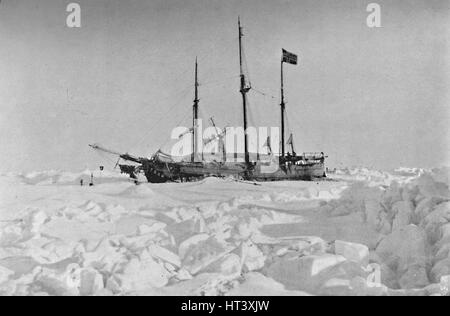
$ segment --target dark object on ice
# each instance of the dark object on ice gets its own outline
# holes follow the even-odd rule
[[[268,140],[267,146],[270,150],[270,156],[271,162],[261,160],[258,154],[256,160],[251,160],[248,146],[249,142],[247,132],[244,133],[245,148],[245,162],[228,161],[224,145],[223,161],[219,162],[215,161],[211,162],[205,161],[199,148],[197,127],[199,108],[198,62],[195,63],[195,97],[193,107],[193,127],[185,134],[192,133],[192,153],[188,160],[177,162],[172,156],[165,154],[160,150],[150,158],[142,158],[109,150],[97,145],[90,145],[93,149],[115,155],[119,157],[118,165],[122,173],[127,174],[136,181],[138,173],[144,173],[149,182],[156,183],[194,181],[210,177],[230,177],[237,180],[254,181],[312,180],[325,178],[325,158],[327,158],[324,153],[305,153],[299,156],[294,149],[294,138],[292,133],[287,143],[285,141],[285,127],[286,105],[284,95],[284,76],[283,69],[284,63],[297,65],[297,56],[284,50],[281,62],[281,151],[277,157],[276,153],[272,153],[270,141]],[[239,30],[240,91],[242,96],[243,114],[243,129],[247,131],[247,123],[248,99],[247,94],[252,88],[244,70],[245,66],[243,48],[243,29],[239,20],[238,24]],[[120,159],[133,163],[135,165],[119,165]],[[267,165],[272,162],[275,167],[273,171],[267,172]],[[290,145],[292,153],[286,153],[285,145]],[[218,135],[217,140],[222,136]]]
[[[104,171],[104,166],[100,166],[100,171]]]
[[[89,185],[90,187],[94,186],[94,177],[92,172],[91,175],[91,180]]]
[[[83,186],[84,185],[84,181],[82,178],[80,181],[80,186]]]

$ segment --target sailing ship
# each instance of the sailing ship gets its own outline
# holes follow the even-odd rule
[[[117,164],[123,174],[127,174],[133,179],[137,180],[140,173],[144,174],[149,183],[155,183],[197,181],[209,177],[232,178],[238,180],[263,182],[263,181],[307,180],[308,181],[326,178],[325,165],[325,153],[306,153],[299,155],[294,150],[293,134],[290,135],[288,142],[285,141],[285,130],[286,104],[284,94],[284,63],[297,64],[297,56],[284,50],[281,62],[281,101],[280,105],[281,115],[281,149],[279,153],[274,153],[269,150],[271,157],[270,162],[261,160],[258,154],[256,161],[250,160],[248,126],[248,93],[251,89],[245,74],[243,64],[243,29],[240,18],[238,22],[239,39],[240,87],[240,93],[242,98],[244,140],[244,162],[228,161],[222,135],[217,135],[216,139],[222,140],[223,150],[223,161],[206,161],[202,155],[198,155],[199,150],[197,124],[199,117],[199,102],[198,61],[195,62],[195,96],[193,104],[193,125],[189,132],[192,136],[192,152],[189,161],[178,161],[170,155],[164,153],[160,150],[150,158],[143,158],[110,150],[98,145],[89,145],[93,149],[120,157]],[[270,137],[266,141],[266,146],[271,149]],[[120,159],[134,164],[120,164]],[[290,145],[290,152],[286,149],[286,145]],[[216,123],[212,120],[214,127]]]

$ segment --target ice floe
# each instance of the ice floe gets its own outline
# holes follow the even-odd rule
[[[449,295],[450,255],[450,213],[449,170],[444,168],[431,170],[403,168],[388,172],[360,168],[337,171],[330,181],[268,183],[258,186],[216,179],[207,179],[197,183],[156,185],[142,184],[137,186],[113,172],[96,173],[97,184],[94,188],[81,187],[78,181],[91,175],[89,170],[79,173],[64,173],[56,171],[1,175],[0,182],[4,199],[0,202],[0,295],[263,295]]]

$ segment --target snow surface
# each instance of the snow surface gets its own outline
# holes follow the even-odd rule
[[[95,186],[80,186],[80,179],[89,184],[91,171],[76,173],[55,171],[0,175],[0,295],[232,295],[246,296],[263,295],[448,295],[450,286],[450,212],[449,169],[426,170],[403,168],[388,172],[360,168],[339,170],[328,181],[314,182],[243,183],[211,178],[195,183],[173,184],[141,184],[137,186],[124,177],[112,172],[95,172]]]

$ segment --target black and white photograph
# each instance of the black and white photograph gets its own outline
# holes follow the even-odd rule
[[[0,0],[0,296],[130,296],[163,297],[173,311],[206,313],[277,312],[277,297],[322,296],[450,296],[450,0],[21,0]]]

